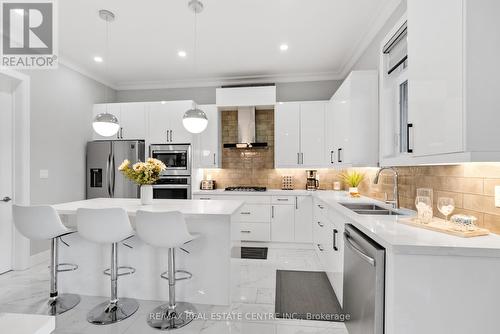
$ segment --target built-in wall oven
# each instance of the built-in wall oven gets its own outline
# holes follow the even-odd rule
[[[191,176],[164,176],[159,179],[153,186],[153,198],[160,199],[192,199],[191,190]]]
[[[166,165],[167,169],[162,174],[162,176],[178,175],[182,175],[191,176],[191,145],[187,144],[172,144],[166,145],[162,144],[160,145],[150,145],[150,156],[161,161]]]
[[[153,198],[160,199],[191,199],[191,176],[192,160],[191,145],[187,144],[169,144],[167,145],[162,144],[158,145],[150,145],[150,156],[163,162],[167,167],[165,171],[161,173],[160,178],[153,186]]]

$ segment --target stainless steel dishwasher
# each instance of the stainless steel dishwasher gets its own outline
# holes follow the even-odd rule
[[[370,238],[368,237],[351,224],[346,224],[344,235],[345,246],[344,253],[344,276],[343,281],[344,287],[343,294],[343,312],[350,315],[350,320],[346,324],[349,334],[384,334],[384,305],[385,263],[385,249]]]

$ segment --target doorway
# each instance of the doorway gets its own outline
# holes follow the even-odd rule
[[[15,71],[3,70],[0,73],[0,274],[15,269],[25,269],[29,264],[29,241],[18,233],[13,226],[12,213],[12,203],[29,205],[29,77]]]

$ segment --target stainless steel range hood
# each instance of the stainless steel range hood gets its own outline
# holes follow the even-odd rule
[[[228,143],[224,144],[224,148],[250,148],[267,147],[267,143],[263,142],[256,142],[256,130],[255,111],[255,107],[238,107],[238,143]]]

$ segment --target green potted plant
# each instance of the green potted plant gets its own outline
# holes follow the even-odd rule
[[[124,160],[118,169],[121,172],[128,178],[140,186],[140,194],[141,204],[146,205],[152,204],[153,200],[153,191],[152,186],[159,178],[162,171],[166,170],[166,167],[164,163],[158,159],[148,158],[145,163],[140,161],[132,165],[128,159]]]
[[[359,185],[363,180],[365,176],[364,174],[356,171],[348,171],[341,174],[342,181],[343,180],[349,187],[349,194],[353,197],[360,197],[358,187]]]

